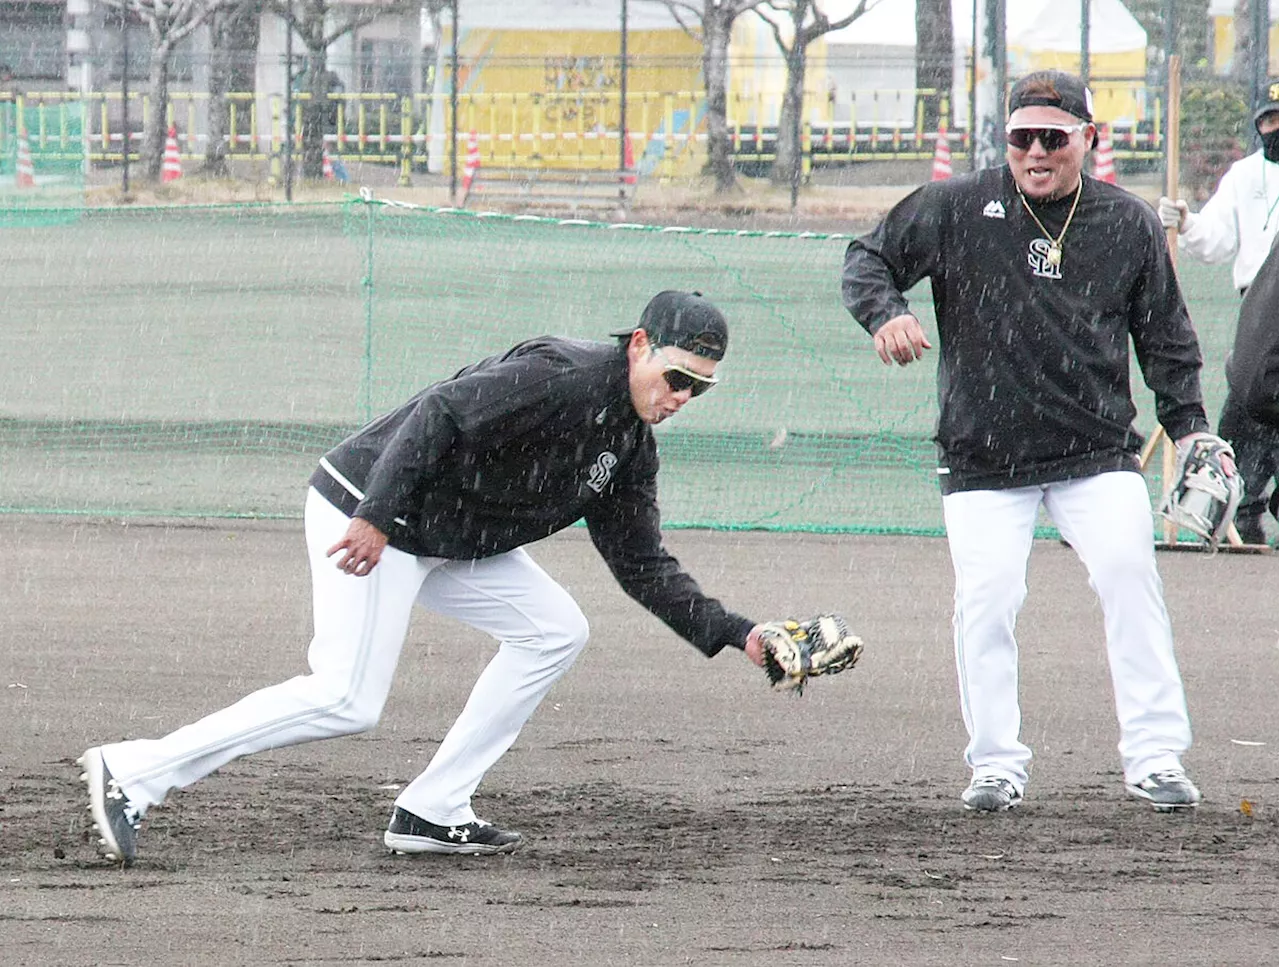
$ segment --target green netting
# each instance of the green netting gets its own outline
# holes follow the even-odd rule
[[[15,103],[0,103],[0,227],[9,226],[62,224],[77,219],[85,205],[85,150],[83,124],[83,105],[76,103],[59,104],[55,110],[41,110],[37,107],[18,108]]]
[[[635,321],[648,298],[662,288],[701,289],[727,312],[733,332],[722,385],[660,428],[663,511],[668,525],[941,533],[940,506],[933,469],[934,375],[932,366],[884,367],[840,304],[837,278],[848,237],[661,229],[482,215],[356,201],[343,205],[88,210],[75,226],[8,226],[0,252],[7,322],[0,332],[0,509],[8,511],[140,515],[299,515],[307,477],[321,452],[363,421],[477,358],[542,332],[597,338]],[[1226,270],[1184,262],[1181,272],[1209,361],[1204,378],[1210,410],[1215,417],[1225,390],[1220,363],[1229,347],[1237,306]],[[928,329],[934,325],[926,286],[910,294]],[[1149,393],[1140,392],[1142,428],[1155,425]]]

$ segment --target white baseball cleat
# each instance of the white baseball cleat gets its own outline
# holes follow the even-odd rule
[[[1171,769],[1153,773],[1136,783],[1127,783],[1126,787],[1130,794],[1148,801],[1157,812],[1169,812],[1196,807],[1201,799],[1201,794],[1182,769]]]
[[[994,776],[986,776],[979,778],[975,778],[962,794],[962,802],[967,810],[981,812],[1000,812],[1016,807],[1022,801],[1022,794],[1012,782],[1006,778]]]

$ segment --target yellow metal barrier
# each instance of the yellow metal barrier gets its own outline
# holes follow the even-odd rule
[[[477,131],[484,166],[616,169],[619,158],[620,93],[616,91],[570,93],[483,93],[458,95],[458,164],[462,164],[470,132]],[[421,94],[405,97],[389,93],[327,94],[333,108],[324,138],[332,156],[398,166],[402,184],[416,165],[448,166],[450,158],[451,104],[448,94]],[[635,143],[642,174],[668,178],[700,171],[705,153],[704,99],[701,91],[632,91],[627,100],[627,127]],[[934,91],[911,92],[911,122],[896,126],[875,118],[859,125],[856,97],[849,102],[849,121],[836,122],[834,103],[823,104],[825,117],[807,127],[806,165],[842,164],[881,159],[906,160],[931,158],[937,133],[925,129],[922,96]],[[26,95],[25,104],[38,113],[32,134],[42,142],[66,137],[65,104],[82,100],[87,128],[85,140],[90,162],[120,162],[130,133],[118,130],[123,112],[119,92],[39,92]],[[283,97],[237,92],[228,95],[227,149],[233,159],[279,163],[280,140],[287,135],[301,149],[301,116],[310,94],[299,92],[293,119],[283,119]],[[730,96],[727,121],[738,163],[768,164],[773,158],[778,104],[761,94]],[[166,122],[177,127],[181,154],[199,158],[207,149],[207,135],[203,128],[209,94],[202,92],[174,92],[167,105]],[[1122,158],[1158,160],[1161,153],[1160,101],[1152,97],[1151,123],[1138,129],[1112,127],[1117,152]],[[135,133],[155,109],[149,94],[131,94],[129,118]],[[869,103],[902,99],[902,92],[873,92]],[[261,111],[270,113],[265,131]],[[135,158],[136,139],[127,148]],[[944,99],[941,113],[950,114]]]

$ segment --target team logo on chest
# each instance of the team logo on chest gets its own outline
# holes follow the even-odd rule
[[[609,451],[603,451],[598,456],[590,469],[587,482],[588,486],[597,493],[601,493],[611,478],[613,470],[618,461],[616,455]]]
[[[1035,275],[1042,278],[1051,279],[1061,279],[1060,257],[1061,251],[1054,246],[1048,239],[1038,238],[1030,242],[1027,260]]]

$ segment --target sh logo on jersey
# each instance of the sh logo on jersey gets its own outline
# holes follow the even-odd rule
[[[1051,244],[1047,239],[1038,238],[1031,241],[1029,246],[1028,263],[1036,276],[1049,279],[1062,279],[1060,263],[1050,257]]]
[[[590,469],[587,484],[597,494],[601,493],[611,478],[613,469],[618,462],[616,455],[609,451],[604,451],[599,455]]]

